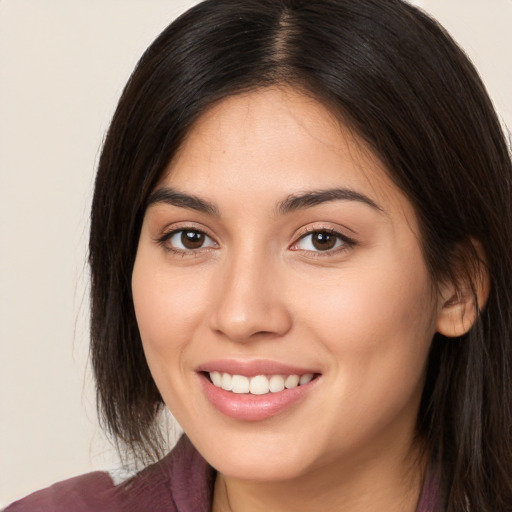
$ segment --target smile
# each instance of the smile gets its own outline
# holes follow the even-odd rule
[[[321,382],[322,373],[313,368],[302,368],[276,362],[259,360],[249,361],[217,360],[202,365],[196,370],[205,396],[212,406],[223,415],[237,420],[250,422],[267,420],[294,408],[296,404],[301,403]]]
[[[218,371],[211,371],[209,375],[211,382],[218,388],[238,394],[264,395],[270,393],[277,393],[287,389],[292,389],[309,383],[315,375],[311,373],[300,375],[295,374],[285,375],[275,374],[277,375],[257,375],[252,377],[236,374],[222,373]]]

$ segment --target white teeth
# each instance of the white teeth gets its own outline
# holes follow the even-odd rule
[[[314,375],[312,374],[306,374],[301,376],[299,381],[299,385],[303,385],[308,383],[312,380]]]
[[[286,378],[285,382],[285,386],[287,389],[291,389],[297,387],[299,383],[299,376],[297,375],[290,375]]]
[[[214,371],[209,374],[212,382],[215,386],[225,390],[240,394],[245,394],[264,395],[270,392],[275,393],[288,389],[292,389],[300,385],[304,385],[310,382],[313,378],[315,374],[305,374],[301,376],[295,374],[286,376],[280,375],[273,375],[269,378],[264,375],[255,376],[250,378],[242,375],[233,375],[226,373],[222,373]]]
[[[249,380],[247,377],[239,375],[233,375],[232,378],[232,391],[235,393],[249,393]]]
[[[269,380],[265,376],[261,375],[257,376],[251,378],[250,383],[250,393],[252,394],[261,395],[269,393]]]
[[[280,375],[274,375],[270,378],[269,383],[269,390],[274,393],[279,392],[285,389],[285,383],[284,378]]]
[[[221,388],[227,391],[231,391],[232,389],[232,377],[230,374],[224,373],[222,375]]]
[[[210,373],[210,377],[212,381],[216,387],[222,387],[222,376],[220,373],[220,372],[215,371]]]

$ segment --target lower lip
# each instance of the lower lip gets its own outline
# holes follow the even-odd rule
[[[264,395],[243,394],[239,394],[224,390],[215,386],[211,382],[204,374],[200,374],[200,379],[207,398],[214,407],[220,412],[226,416],[235,419],[245,421],[261,421],[277,415],[285,411],[303,399],[315,385],[318,379],[316,378],[304,385],[274,393],[271,392]]]

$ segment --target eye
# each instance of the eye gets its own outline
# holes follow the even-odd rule
[[[316,230],[302,236],[297,243],[293,245],[292,250],[299,250],[321,252],[333,251],[333,250],[352,246],[353,244],[348,238],[336,232],[327,230]]]
[[[193,251],[210,247],[216,247],[217,245],[210,237],[200,230],[192,229],[179,229],[181,230],[176,230],[164,236],[161,240],[169,249],[181,252]]]

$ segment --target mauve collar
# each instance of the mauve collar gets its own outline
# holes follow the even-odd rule
[[[169,481],[172,498],[179,512],[210,512],[212,503],[215,474],[215,470],[208,464],[191,443],[187,436],[183,435],[169,455],[161,461],[168,467]],[[416,512],[438,512],[442,510],[439,481],[436,471],[429,470],[426,475],[421,495]]]

